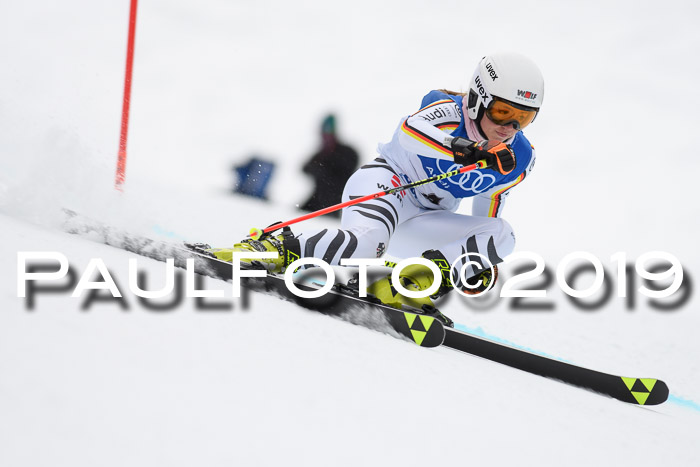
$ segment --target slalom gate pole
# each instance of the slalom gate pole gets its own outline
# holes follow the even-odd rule
[[[122,192],[125,179],[126,160],[127,156],[126,152],[129,116],[133,64],[137,5],[137,0],[131,0],[130,5],[128,36],[126,64],[121,126],[120,140],[115,181],[115,188]]]
[[[473,164],[442,174],[437,175],[421,180],[387,190],[368,195],[341,203],[319,210],[310,213],[285,222],[274,224],[263,229],[253,228],[247,237],[258,239],[264,235],[282,228],[305,220],[323,215],[350,206],[412,188],[418,186],[427,184],[477,169],[485,168],[489,166],[484,159]]]

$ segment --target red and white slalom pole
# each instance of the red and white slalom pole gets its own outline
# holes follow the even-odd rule
[[[122,192],[125,179],[125,175],[127,152],[126,153],[127,143],[128,129],[131,89],[135,35],[137,4],[137,0],[131,0],[130,7],[127,50],[126,65],[124,88],[122,114],[120,140],[115,181],[115,188]]]

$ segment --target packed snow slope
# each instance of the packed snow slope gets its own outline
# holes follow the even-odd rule
[[[390,336],[307,311],[272,297],[254,294],[246,310],[237,299],[217,299],[231,308],[214,312],[197,306],[192,298],[159,312],[143,307],[128,289],[128,259],[135,256],[114,248],[3,216],[3,304],[0,352],[3,465],[228,465],[354,465],[365,462],[388,465],[467,462],[560,464],[563,460],[581,466],[602,460],[649,465],[672,461],[672,465],[692,465],[697,459],[696,437],[700,414],[688,399],[698,400],[695,332],[698,321],[686,311],[673,318],[638,312],[632,318],[609,307],[593,318],[564,307],[545,317],[522,317],[501,309],[480,315],[453,301],[444,310],[469,327],[481,326],[489,334],[600,370],[635,376],[662,377],[681,398],[651,409],[633,406],[447,349],[423,349]],[[79,276],[91,258],[102,258],[121,289],[128,309],[115,302],[91,302],[62,293],[37,295],[33,312],[16,294],[13,252],[42,250],[63,252]],[[146,272],[151,290],[161,288],[166,267],[155,261],[139,257],[138,268]],[[202,288],[228,291],[229,283],[207,279]]]
[[[152,1],[139,4],[126,185],[123,194],[112,189],[119,132],[129,2],[70,1],[8,4],[0,17],[1,51],[0,152],[0,465],[391,465],[462,464],[511,465],[698,465],[697,433],[700,427],[700,320],[695,287],[700,267],[695,230],[700,216],[694,180],[700,165],[693,137],[697,123],[700,33],[694,25],[700,8],[693,2],[542,2],[535,5],[507,0],[496,5],[453,1],[299,2]],[[422,96],[433,88],[465,89],[477,60],[491,51],[516,48],[539,63],[547,82],[544,108],[526,133],[538,151],[534,173],[510,197],[504,214],[518,235],[517,251],[539,255],[552,275],[569,252],[588,251],[604,264],[610,296],[600,293],[582,301],[594,305],[585,310],[570,300],[556,283],[534,278],[517,286],[548,291],[535,310],[524,310],[495,290],[483,303],[451,296],[440,308],[466,329],[591,368],[621,375],[664,379],[673,393],[667,403],[653,408],[633,406],[444,348],[426,349],[257,293],[247,308],[236,298],[216,299],[227,309],[207,310],[190,297],[158,311],[141,303],[129,288],[129,259],[136,259],[152,290],[165,284],[166,265],[102,244],[95,235],[73,236],[63,230],[64,207],[130,232],[168,241],[205,241],[221,247],[244,237],[248,229],[295,217],[312,186],[299,168],[318,145],[318,125],[327,111],[337,112],[340,135],[370,161],[377,143],[388,140],[400,118],[416,110]],[[38,294],[33,307],[18,295],[18,252],[61,252],[79,279],[93,258],[101,258],[123,295],[121,302],[70,297],[72,289]],[[634,284],[623,299],[613,254],[624,252],[629,263],[653,250],[667,252],[679,259],[686,277],[683,289],[660,305],[679,304],[666,311],[635,289],[643,284],[634,269],[627,274]],[[232,165],[245,162],[254,153],[277,163],[268,201],[229,195]],[[205,278],[202,288],[230,293],[231,284]],[[514,275],[523,262],[503,265],[501,285]],[[337,224],[324,218],[304,222],[299,230]],[[593,282],[584,273],[575,284],[581,290]]]

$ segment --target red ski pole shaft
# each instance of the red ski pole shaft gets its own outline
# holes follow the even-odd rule
[[[312,218],[320,216],[353,205],[381,197],[418,186],[430,183],[480,168],[485,168],[488,166],[486,160],[481,160],[472,165],[464,166],[458,169],[404,185],[387,190],[368,195],[341,203],[309,213],[291,220],[272,225],[264,229],[252,229],[248,236],[256,239],[264,234],[272,232],[284,227]]]

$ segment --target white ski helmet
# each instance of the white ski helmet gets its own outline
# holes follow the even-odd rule
[[[468,117],[473,120],[479,119],[485,110],[490,108],[494,101],[494,97],[504,100],[520,109],[534,110],[535,114],[527,124],[533,120],[542,104],[544,92],[544,83],[542,75],[539,69],[532,60],[520,54],[514,53],[497,53],[485,57],[480,61],[471,80],[467,108]]]

